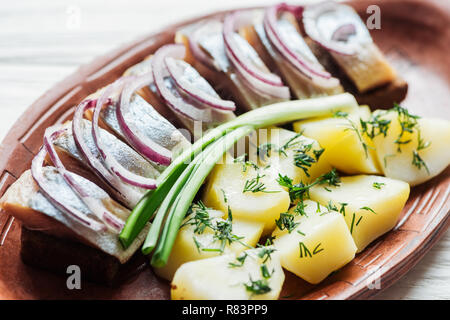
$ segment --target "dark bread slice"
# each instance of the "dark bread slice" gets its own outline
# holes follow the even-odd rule
[[[62,275],[68,276],[67,271],[67,267],[71,265],[76,265],[80,267],[81,275],[81,281],[87,280],[109,286],[116,286],[132,276],[145,265],[145,258],[140,252],[136,253],[128,262],[122,265],[118,259],[97,249],[80,242],[61,238],[50,235],[40,231],[30,230],[22,226],[21,243],[21,257],[24,263],[31,266],[36,267]]]

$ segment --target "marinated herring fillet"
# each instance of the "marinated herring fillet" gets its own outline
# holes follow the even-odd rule
[[[142,243],[148,230],[148,225],[127,249],[123,249],[116,235],[108,231],[100,232],[89,229],[60,211],[41,193],[31,174],[30,170],[26,170],[21,176],[6,192],[0,201],[2,209],[22,222],[28,229],[40,231],[63,238],[75,239],[98,249],[118,259],[122,264],[129,260]],[[44,167],[45,180],[55,192],[51,194],[62,203],[66,203],[87,215],[92,215],[90,211],[67,184],[54,167]],[[129,214],[128,210],[110,198],[104,191],[88,180],[74,174],[73,177],[91,191],[91,196],[102,199],[103,204],[120,218],[125,220]]]

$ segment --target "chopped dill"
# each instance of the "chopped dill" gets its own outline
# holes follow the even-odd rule
[[[262,264],[261,267],[261,272],[264,279],[269,279],[271,277],[275,270],[273,268],[272,273],[270,272],[269,271],[266,264]]]
[[[325,150],[326,149],[323,148],[319,149],[313,150],[313,153],[316,159],[316,161],[319,161],[320,157],[323,153]]]
[[[293,211],[295,211],[294,212],[296,216],[301,215],[299,216],[304,216],[308,217],[306,211],[305,212],[305,207],[308,205],[303,202],[304,201],[299,201]]]
[[[426,164],[422,158],[420,156],[418,152],[430,146],[431,142],[430,141],[426,142],[424,142],[424,141],[421,137],[420,131],[418,131],[418,145],[416,150],[413,150],[413,157],[412,164],[418,168],[419,170],[423,167],[425,168],[428,174],[430,174],[430,172]]]
[[[248,256],[248,255],[245,251],[242,255],[236,258],[237,263],[230,262],[229,265],[230,268],[241,267],[244,265],[245,261]]]
[[[247,154],[244,154],[238,157],[233,160],[234,163],[241,163],[242,165],[242,171],[245,172],[247,171],[247,167],[249,167],[249,166],[256,170],[259,170],[259,166],[252,161],[246,160],[246,158]]]
[[[413,140],[409,139],[404,139],[404,134],[407,132],[412,134],[414,129],[419,130],[417,121],[420,117],[419,116],[410,114],[408,110],[395,103],[393,108],[391,110],[395,111],[398,115],[398,119],[401,129],[401,130],[397,138],[394,142],[397,146],[397,152],[401,152],[401,146],[409,143]]]
[[[362,145],[367,159],[368,157],[368,148],[372,148],[368,145],[367,145],[363,139],[362,134],[356,124],[348,117],[348,113],[339,111],[334,113],[334,117],[346,119],[350,126],[351,127],[344,129],[347,130],[351,130],[355,132],[358,138],[358,139]]]
[[[313,255],[317,254],[324,250],[324,248],[320,248],[321,244],[320,242],[314,249],[313,251]]]
[[[372,212],[372,213],[376,214],[376,212],[372,209],[366,206],[362,207],[360,209]]]
[[[355,220],[355,213],[353,213],[351,225],[350,229],[350,233],[352,234],[354,226]]]
[[[277,181],[280,185],[287,188],[288,190],[291,201],[292,202],[297,199],[301,201],[305,199],[305,197],[309,197],[309,190],[315,185],[321,185],[326,184],[329,186],[339,186],[341,181],[339,176],[335,169],[332,169],[330,172],[323,174],[310,184],[304,184],[302,181],[297,184],[293,184],[292,179],[285,175],[279,174]]]
[[[271,143],[262,143],[264,144],[260,144],[257,148],[257,154],[260,159],[264,160],[265,157],[269,157],[270,151],[275,150],[276,150],[276,145]]]
[[[258,246],[260,249],[258,253],[258,257],[261,258],[263,263],[267,262],[267,260],[271,259],[271,254],[277,250],[275,249],[270,247],[262,246]]]
[[[311,253],[307,247],[303,242],[299,242],[300,258],[307,257],[312,257]]]
[[[286,212],[285,213],[281,213],[279,219],[276,219],[275,222],[279,230],[288,230],[288,233],[291,233],[299,224],[294,221],[294,215],[290,213]]]
[[[299,230],[296,230],[298,234],[303,235],[301,236],[305,236],[307,235]]]
[[[373,187],[377,189],[381,189],[381,187],[385,185],[385,183],[375,182],[372,184]]]
[[[268,246],[273,245],[273,241],[275,240],[276,236],[275,236],[269,235],[271,236],[268,236],[265,242],[264,246]]]
[[[271,291],[271,289],[266,279],[256,280],[252,280],[250,276],[250,278],[249,283],[244,284],[246,290],[252,293],[252,295],[259,295],[267,293]]]
[[[364,216],[360,216],[360,217],[356,223],[356,225],[354,226],[358,226],[363,217]]]
[[[372,115],[368,121],[365,121],[361,118],[360,121],[363,136],[364,134],[371,139],[373,139],[377,136],[382,134],[385,138],[387,135],[387,131],[388,131],[391,120],[385,119],[381,119],[384,113],[380,113],[376,115]]]
[[[309,169],[316,161],[313,157],[309,156],[306,152],[307,152],[306,149],[296,149],[293,157],[294,159],[294,165],[299,168],[303,170],[307,177],[311,177],[308,171]],[[312,146],[311,144],[307,146]]]
[[[266,188],[265,184],[261,182],[260,181],[261,178],[265,177],[265,175],[261,175],[257,172],[257,176],[254,178],[247,180],[246,181],[242,193],[249,192],[255,193],[259,192],[270,193],[277,193],[281,191],[267,191]]]
[[[294,141],[296,140],[303,135],[301,133],[297,133],[296,135],[291,138],[282,146],[281,146],[278,150],[279,153],[285,155],[283,156],[287,156],[286,151],[288,149],[298,144],[300,142],[298,141]]]
[[[202,234],[206,228],[213,228],[212,223],[212,219],[209,215],[209,213],[206,207],[201,200],[196,204],[192,204],[189,210],[191,217],[182,224],[180,228],[189,225],[195,225],[194,233],[198,234]]]
[[[349,204],[347,203],[340,203],[341,205],[341,209],[340,207],[339,213],[341,213],[345,218],[346,213],[346,209],[344,208]]]

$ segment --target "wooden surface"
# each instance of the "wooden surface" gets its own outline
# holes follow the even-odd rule
[[[192,0],[188,1],[70,1],[22,1],[4,3],[0,9],[0,91],[2,116],[0,120],[0,138],[4,136],[18,116],[37,98],[55,83],[76,70],[80,64],[87,63],[94,57],[105,53],[121,44],[184,18],[202,14],[221,8],[267,4],[271,1],[241,1],[229,0],[224,3],[217,1]],[[402,279],[377,297],[381,299],[450,299],[450,236],[448,232],[437,245]]]

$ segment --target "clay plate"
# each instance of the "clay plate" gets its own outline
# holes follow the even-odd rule
[[[449,222],[450,167],[440,176],[418,187],[414,188],[397,226],[391,231],[373,243],[349,264],[317,286],[310,285],[286,271],[286,284],[281,295],[293,299],[348,299],[372,297],[381,291],[369,285],[374,278],[381,278],[381,290],[386,289],[414,266],[447,229]],[[381,29],[372,32],[375,41],[409,84],[409,93],[403,104],[418,114],[449,118],[450,84],[450,65],[448,57],[450,50],[450,9],[427,2],[408,0],[393,0],[350,1],[364,19],[368,5],[377,4],[381,9]],[[176,28],[198,19],[194,19],[169,27],[126,45],[83,66],[75,73],[56,85],[41,97],[21,116],[0,146],[0,195],[28,168],[34,155],[40,146],[45,128],[57,122],[63,121],[71,116],[73,105],[92,92],[117,78],[129,67],[138,62],[164,44],[172,41]],[[20,224],[4,214],[0,214],[0,241],[3,245],[0,249],[0,299],[169,299],[168,283],[156,277],[149,267],[116,289],[85,283],[81,290],[67,291],[65,278],[24,265],[19,258],[20,242]],[[211,15],[224,15],[223,11]]]

